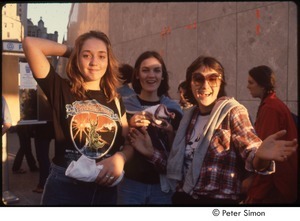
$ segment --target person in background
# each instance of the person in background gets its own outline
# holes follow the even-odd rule
[[[34,126],[30,124],[24,124],[20,123],[16,126],[16,130],[18,135],[20,148],[18,150],[12,166],[12,170],[14,174],[23,174],[27,171],[21,168],[24,156],[29,167],[31,172],[37,172],[40,170],[37,166],[37,162],[32,152],[32,144],[31,140],[34,136],[33,130]],[[25,90],[21,92],[21,120],[29,120],[36,119],[37,113],[37,99],[35,90],[29,90],[25,89]]]
[[[166,181],[166,163],[169,151],[182,115],[182,111],[177,102],[169,98],[168,93],[169,87],[168,78],[168,73],[164,62],[160,54],[154,51],[146,51],[137,58],[134,68],[132,83],[133,88],[136,94],[124,98],[124,103],[126,110],[130,127],[129,140],[135,150],[134,155],[130,161],[125,166],[125,177],[118,189],[118,204],[123,205],[164,205],[171,204],[171,199],[172,193]],[[165,119],[160,118],[163,115]]]
[[[186,97],[186,89],[187,91],[186,87],[187,87],[186,81],[181,82],[178,86],[178,92],[180,96],[180,98],[179,103],[182,109],[184,110],[193,106],[194,105],[190,103]]]
[[[119,71],[121,75],[121,78],[123,82],[122,86],[117,89],[118,93],[123,97],[126,97],[136,93],[134,91],[129,85],[131,82],[131,80],[133,72],[133,67],[131,65],[127,64],[121,64],[119,68]]]
[[[110,41],[105,33],[98,31],[89,31],[77,37],[73,50],[66,45],[57,43],[46,39],[27,37],[23,39],[23,49],[35,79],[45,94],[53,111],[53,121],[56,145],[55,154],[51,166],[51,170],[46,182],[42,198],[42,205],[115,205],[117,200],[117,188],[115,184],[122,176],[125,162],[130,159],[133,152],[132,146],[124,142],[128,132],[128,125],[124,106],[117,93],[116,89],[120,84],[118,68],[119,64],[113,53]],[[47,56],[62,56],[69,57],[66,69],[68,80],[60,77],[48,60]],[[66,174],[74,163],[79,165],[71,176]]]
[[[221,63],[213,57],[200,56],[193,61],[186,71],[187,93],[188,100],[196,106],[185,111],[174,140],[168,160],[167,169],[167,176],[174,184],[175,192],[172,199],[173,204],[178,205],[235,205],[240,203],[242,181],[249,170],[266,175],[275,171],[275,160],[282,162],[289,160],[287,157],[293,154],[297,148],[297,140],[287,141],[277,140],[285,134],[285,131],[280,131],[270,136],[263,141],[258,137],[249,119],[249,115],[247,109],[233,98],[225,96],[225,74],[224,69]]]
[[[270,135],[280,130],[285,130],[286,134],[280,139],[289,140],[297,138],[298,134],[296,126],[289,108],[276,96],[275,87],[275,75],[272,69],[264,64],[253,68],[249,71],[247,88],[253,98],[259,98],[261,101],[258,109],[254,127],[258,135],[261,139],[265,139]],[[268,176],[264,176],[256,174],[251,177],[252,181],[250,185],[245,203],[252,204],[286,204],[295,203],[297,199],[297,184],[298,166],[297,152],[295,152],[285,161],[276,163],[276,172]]]

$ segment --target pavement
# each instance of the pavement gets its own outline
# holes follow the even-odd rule
[[[1,206],[17,207],[22,206],[39,206],[41,201],[42,193],[38,193],[31,191],[37,187],[39,177],[39,172],[31,172],[26,161],[26,158],[23,159],[22,169],[26,170],[26,173],[22,174],[12,174],[12,165],[19,147],[19,143],[18,136],[16,132],[7,132],[7,141],[8,163],[8,171],[6,165],[7,162],[2,162],[2,197]],[[54,151],[54,141],[52,139],[49,153],[50,161],[53,157]],[[3,197],[7,198],[7,194],[13,198],[11,200],[7,200],[9,203],[3,203]],[[34,142],[32,138],[32,152],[35,158],[36,158]]]

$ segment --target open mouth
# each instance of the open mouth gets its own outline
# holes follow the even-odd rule
[[[146,83],[149,84],[155,84],[156,82],[156,80],[146,80]]]
[[[199,98],[208,97],[212,95],[212,93],[208,93],[202,92],[197,91],[197,97]]]

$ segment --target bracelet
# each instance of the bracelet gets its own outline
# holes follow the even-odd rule
[[[124,159],[125,163],[127,160],[127,158],[124,152],[122,151],[118,151],[117,153],[121,154]]]

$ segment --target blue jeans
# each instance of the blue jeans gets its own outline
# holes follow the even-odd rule
[[[117,187],[107,187],[101,186],[93,182],[84,182],[65,176],[65,171],[66,169],[53,164],[51,166],[51,170],[46,182],[41,204],[44,205],[111,205],[116,205],[117,199]]]
[[[124,177],[123,181],[118,185],[118,205],[169,205],[173,202],[172,201],[171,199],[173,194],[171,191],[167,193],[161,191],[161,189],[160,184],[147,184],[135,181]]]

